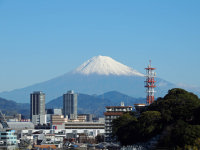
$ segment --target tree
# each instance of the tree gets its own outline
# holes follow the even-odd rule
[[[187,145],[194,146],[196,145],[197,147],[197,139],[199,139],[200,137],[200,125],[191,125],[181,120],[178,120],[172,131],[171,138],[172,139],[171,142],[173,142],[174,145],[179,145],[177,146],[183,147]]]
[[[154,136],[161,131],[162,127],[161,122],[160,124],[161,120],[161,113],[157,111],[146,111],[145,113],[144,111],[138,119],[139,125],[140,126],[138,130],[139,131],[141,136],[142,136],[142,140],[147,140],[152,137]]]
[[[132,113],[128,112],[130,113],[125,113],[121,116],[118,118],[113,120],[112,123],[112,131],[113,135],[117,134],[118,131],[120,127],[124,126],[133,121],[136,121],[137,123],[137,118],[135,117],[135,113]]]
[[[102,134],[98,134],[95,138],[96,142],[99,143],[104,142],[104,135]]]
[[[135,117],[135,113],[132,113],[128,112],[130,113],[125,113],[121,116],[118,118],[113,120],[112,123],[112,130],[113,138],[115,138],[120,141],[122,145],[127,145],[132,144],[131,137],[130,137],[131,135],[133,139],[134,137],[134,135],[130,134],[136,131],[135,130],[135,125],[133,125],[137,123],[137,118]],[[125,133],[127,134],[124,134]]]
[[[121,143],[123,145],[128,145],[147,140],[156,134],[160,131],[162,127],[160,125],[161,116],[160,112],[156,111],[146,111],[145,113],[144,111],[138,119],[132,114],[127,113],[118,118],[114,120],[113,121],[112,125],[113,129],[113,135],[117,137],[117,138]]]
[[[165,125],[168,125],[174,123],[175,121],[180,119],[185,121],[188,122],[193,120],[194,118],[194,113],[197,108],[200,107],[200,101],[197,96],[192,93],[186,91],[182,89],[174,88],[176,89],[173,89],[169,90],[168,94],[163,98],[160,98],[148,107],[148,110],[153,110],[161,112],[163,123],[165,123]]]
[[[154,136],[160,134],[160,139],[159,146],[163,146],[168,148],[172,148],[187,149],[191,148],[195,149],[196,148],[200,149],[199,138],[200,140],[200,101],[198,97],[194,94],[186,91],[182,89],[175,88],[168,91],[168,94],[163,97],[164,98],[159,98],[153,103],[138,117],[133,114],[125,114],[119,118],[113,121],[113,133],[121,143],[123,145],[127,145],[134,144],[138,142],[144,142],[148,140]]]

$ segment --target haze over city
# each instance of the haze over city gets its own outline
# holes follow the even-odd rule
[[[0,51],[1,55],[0,64],[1,71],[0,78],[0,91],[8,91],[20,88],[51,79],[75,69],[85,61],[95,56],[101,55],[110,57],[142,73],[146,73],[144,69],[148,64],[150,58],[152,61],[152,65],[156,67],[158,76],[170,82],[188,87],[200,87],[199,68],[200,45],[199,41],[200,29],[200,18],[199,1],[150,1],[146,0],[142,1],[134,1],[130,0],[123,2],[114,0],[108,1],[54,1],[50,0],[38,1],[27,1],[23,0],[17,1],[12,0],[10,1],[0,0]]]

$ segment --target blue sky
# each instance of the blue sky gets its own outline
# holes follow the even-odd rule
[[[153,64],[157,69],[157,75],[162,78],[171,82],[179,84],[185,84],[191,86],[200,86],[200,80],[199,76],[200,72],[199,66],[200,48],[200,0],[187,1],[189,0],[167,0],[163,1],[159,0],[143,0],[139,1],[129,0],[124,1],[120,0],[103,0],[99,1],[89,0],[76,0],[72,1],[62,0],[58,1],[52,0],[36,0],[32,1],[22,0],[0,0],[0,67],[1,71],[0,76],[0,91],[10,90],[23,87],[43,81],[45,81],[73,70],[89,58],[99,55],[105,55],[110,57],[143,73],[149,59],[151,59]]]

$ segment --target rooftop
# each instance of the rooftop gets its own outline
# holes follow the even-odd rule
[[[106,106],[106,108],[132,108],[132,106]]]

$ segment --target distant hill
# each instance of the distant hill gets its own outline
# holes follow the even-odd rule
[[[104,99],[110,99],[112,103],[111,104],[115,105],[119,104],[118,105],[122,102],[123,102],[127,105],[130,105],[131,106],[136,103],[145,103],[145,98],[134,98],[125,94],[121,93],[117,91],[110,91],[98,96],[99,98]]]
[[[102,115],[105,109],[105,106],[109,103],[111,103],[110,100],[106,99],[103,99],[96,97],[85,94],[79,94],[78,97],[78,113],[91,113],[95,114]],[[63,108],[63,97],[61,96],[53,100],[48,103],[47,103],[46,107],[49,108]]]
[[[3,113],[7,115],[12,115],[18,113],[19,113],[26,117],[27,118],[28,118],[30,113],[29,108],[30,110],[30,104],[26,103],[16,103],[15,101],[11,100],[7,100],[3,98],[0,97],[0,109],[2,112]]]
[[[94,95],[82,94],[78,94],[78,113],[90,113],[94,114],[98,116],[103,116],[103,114],[105,111],[105,106],[119,106],[122,101],[126,104],[124,105],[132,106],[136,103],[145,103],[145,98],[134,98],[125,94],[121,93],[117,91],[112,91],[99,95]],[[18,113],[19,113],[26,117],[24,118],[29,118],[30,112],[30,104],[26,103],[16,103],[16,102],[12,100],[8,100],[3,98],[0,98],[0,109],[4,114],[8,115],[12,115]],[[63,97],[61,96],[57,98],[50,101],[51,102],[46,103],[46,108],[62,108],[63,106]]]
[[[78,113],[90,113],[95,114],[99,116],[103,116],[103,114],[105,111],[105,106],[115,106],[115,105],[119,106],[122,101],[126,104],[125,105],[133,106],[134,103],[141,103],[145,102],[145,99],[143,98],[137,99],[139,98],[134,98],[116,91],[111,91],[98,96],[99,95],[95,95],[79,94],[78,97]],[[61,108],[63,107],[62,102],[63,104],[63,97],[61,96],[55,99],[54,99],[46,104],[46,107],[49,108]]]

